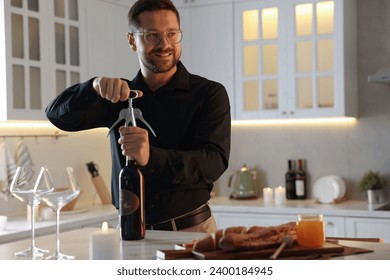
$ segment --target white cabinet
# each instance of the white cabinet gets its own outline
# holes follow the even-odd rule
[[[84,0],[86,3],[86,15],[87,21],[86,25],[87,35],[87,44],[88,52],[87,57],[88,61],[87,74],[89,78],[96,76],[101,76],[118,77],[132,79],[139,70],[139,63],[136,53],[132,51],[127,40],[128,24],[127,15],[131,5],[129,0],[127,6],[118,4],[119,1],[111,0],[112,1],[104,0]]]
[[[274,226],[285,223],[291,222],[296,220],[297,215],[285,214],[271,214],[249,213],[245,213],[217,211],[213,210],[213,214],[216,220],[217,226],[219,228],[225,228],[233,226],[244,226],[249,227],[254,225],[263,226]],[[324,217],[325,224],[325,228],[326,236],[335,237],[345,237],[345,217],[327,216]]]
[[[0,35],[0,96],[2,100],[0,107],[0,120],[40,120],[45,119],[44,110],[46,106],[56,95],[60,91],[66,87],[84,78],[85,60],[84,7],[84,1],[72,0],[55,0],[51,1],[33,0],[5,0],[0,2],[0,21],[2,29]]]
[[[347,236],[351,237],[372,238],[382,238],[386,242],[390,242],[390,219],[376,218],[360,218],[346,217],[346,232]]]
[[[233,226],[244,226],[248,227],[256,225],[261,226],[273,226],[293,221],[297,218],[293,215],[288,215],[266,214],[249,213],[243,214],[244,213],[223,212],[219,212],[213,211],[213,214],[216,220],[217,226],[219,228],[225,228]]]
[[[345,217],[340,217],[325,215],[324,218],[325,226],[326,236],[331,237],[346,237],[346,232],[345,227],[346,229],[345,222]]]
[[[235,81],[235,114],[237,119],[292,118],[327,117],[341,117],[348,116],[357,117],[357,103],[356,24],[356,0],[324,1],[326,0],[263,0],[259,1],[236,2],[234,7],[235,29]]]
[[[233,46],[233,6],[232,1],[203,1],[195,0],[188,3],[184,0],[182,1],[173,1],[177,6],[181,19],[181,28],[183,32],[182,49],[182,57],[181,59],[188,71],[194,74],[199,75],[218,82],[224,85],[229,95],[231,105],[233,108],[234,74],[234,70],[233,59],[234,55]]]

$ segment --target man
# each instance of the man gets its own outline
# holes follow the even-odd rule
[[[129,107],[127,100],[131,89],[143,91],[142,97],[133,100],[133,106],[141,110],[144,118],[152,127],[158,137],[152,136],[141,122],[137,123],[139,127],[116,127],[110,134],[112,161],[112,173],[111,188],[114,206],[118,207],[118,199],[119,173],[125,164],[125,155],[132,157],[140,167],[145,179],[145,208],[147,229],[215,232],[216,226],[208,204],[213,184],[228,167],[230,148],[230,106],[225,88],[220,84],[189,73],[180,61],[182,34],[180,28],[180,18],[177,10],[170,0],[139,0],[131,8],[128,15],[130,30],[127,36],[131,49],[137,53],[141,69],[132,81],[117,78],[97,77],[67,89],[48,105],[46,112],[48,119],[62,130],[75,131],[99,127],[111,127],[117,119],[121,109]]]

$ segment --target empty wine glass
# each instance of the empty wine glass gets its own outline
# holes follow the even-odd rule
[[[49,168],[48,171],[49,179],[54,188],[52,192],[48,193],[42,198],[45,203],[56,212],[56,249],[55,253],[46,259],[60,260],[72,259],[76,258],[73,256],[62,254],[60,251],[60,220],[60,212],[63,207],[77,197],[80,193],[80,188],[74,176],[73,169],[74,168],[68,167],[64,168]]]
[[[39,205],[42,200],[42,196],[54,190],[48,179],[47,168],[42,167],[38,170],[31,167],[24,167],[18,166],[10,186],[10,192],[14,197],[28,205],[31,209],[31,244],[30,248],[20,252],[15,253],[15,256],[22,257],[30,257],[34,259],[39,259],[46,253],[50,251],[41,249],[35,246],[35,223],[34,219],[35,211],[35,206]]]

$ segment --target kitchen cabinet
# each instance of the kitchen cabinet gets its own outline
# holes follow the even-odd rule
[[[325,215],[324,218],[325,226],[326,236],[333,237],[345,237],[349,235],[346,235],[345,217],[340,217]]]
[[[0,93],[2,101],[0,107],[0,120],[42,120],[46,119],[44,112],[46,106],[62,89],[83,79],[86,62],[85,57],[85,25],[83,12],[85,1],[71,0],[55,0],[51,1],[33,0],[5,0],[0,3],[0,21],[3,29],[0,36],[0,54],[2,58],[0,64]]]
[[[246,214],[240,213],[220,213],[213,210],[213,214],[216,220],[217,226],[219,228],[225,228],[233,226],[244,226],[248,227],[256,225],[260,226],[273,226],[289,222],[296,220],[296,217],[292,215],[261,214],[249,213]]]
[[[243,213],[225,212],[213,211],[213,214],[216,220],[217,226],[219,228],[225,228],[233,226],[244,226],[249,227],[254,225],[265,226],[273,226],[297,220],[297,215],[281,214],[270,214],[248,213]],[[324,217],[325,225],[326,236],[341,237],[345,237],[345,217],[326,216]]]
[[[99,76],[118,77],[131,79],[135,76],[139,69],[139,63],[136,53],[132,51],[128,43],[127,38],[128,26],[127,15],[133,1],[99,0],[87,0],[86,3],[86,14],[87,22],[86,26],[87,34],[87,46],[88,50],[87,59],[88,60],[87,73],[88,78]],[[128,2],[126,4],[121,2]]]
[[[368,238],[375,237],[382,238],[386,242],[390,242],[390,219],[378,218],[368,218],[346,217],[346,232],[348,236],[353,237],[370,237]]]
[[[327,117],[357,117],[357,64],[356,59],[357,53],[356,24],[356,0],[342,0],[338,1],[318,0],[259,0],[257,1],[235,2],[234,8],[235,28],[235,99],[235,115],[237,119],[298,118]]]
[[[234,104],[233,94],[234,90],[234,53],[233,48],[234,44],[233,33],[233,5],[232,1],[223,0],[215,1],[202,1],[198,0],[190,1],[183,0],[181,1],[173,1],[178,9],[181,19],[181,28],[183,32],[182,49],[182,55],[181,59],[188,71],[194,74],[199,75],[218,82],[224,85],[228,93],[232,108]]]

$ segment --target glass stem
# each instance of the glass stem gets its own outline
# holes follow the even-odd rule
[[[56,253],[59,254],[60,252],[60,235],[59,237],[60,233],[59,228],[60,226],[59,221],[61,208],[57,209],[56,210]]]
[[[32,236],[31,241],[31,249],[33,250],[35,247],[35,220],[34,222],[35,214],[35,205],[32,205],[30,206],[31,210],[31,214],[30,218],[31,222],[31,232]]]

